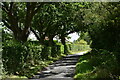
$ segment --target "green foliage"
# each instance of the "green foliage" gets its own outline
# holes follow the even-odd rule
[[[93,66],[90,65],[88,61],[84,60],[79,63],[77,63],[76,68],[77,66],[76,71],[76,73],[82,73],[80,74],[88,72],[93,70]]]
[[[89,72],[81,73],[79,69],[77,72],[78,72],[76,76],[74,77],[78,78],[88,80],[91,78],[95,78],[91,80],[102,80],[103,77],[104,79],[105,80],[118,80],[120,75],[119,70],[120,72],[120,67],[119,69],[120,63],[120,58],[117,56],[120,56],[120,35],[120,29],[118,28],[120,25],[120,10],[119,12],[120,7],[119,8],[120,4],[119,2],[113,3],[112,1],[111,3],[107,2],[108,3],[92,3],[89,7],[89,9],[85,9],[84,11],[85,13],[84,18],[85,26],[87,26],[86,30],[89,34],[91,41],[92,39],[91,49],[92,47],[92,52],[89,53],[84,55],[80,60],[81,63],[84,59],[85,60],[89,62],[87,64],[91,64],[94,68],[89,74]],[[79,67],[77,65],[78,68],[81,67],[83,66],[81,65],[79,65]],[[117,10],[118,12],[116,12]]]
[[[86,50],[90,50],[90,46],[89,45],[77,44],[68,44],[68,50],[72,51],[73,52],[83,51]]]
[[[3,71],[3,67],[2,58],[2,51],[0,47],[0,80],[2,77],[3,73],[2,69]]]
[[[63,45],[65,44],[65,42],[64,38],[68,36],[70,34],[75,32],[79,32],[80,28],[81,30],[81,25],[78,25],[81,21],[81,24],[82,24],[82,20],[81,18],[80,22],[79,22],[78,22],[77,18],[78,18],[77,12],[80,10],[78,9],[85,6],[81,3],[64,3],[60,2],[58,3],[52,3],[44,4],[41,9],[41,10],[38,11],[37,15],[35,15],[32,25],[32,29],[31,29],[32,31],[40,42],[44,44],[43,42],[45,37],[47,36],[49,38],[48,42],[48,46],[56,35],[57,36],[60,38]],[[63,51],[66,52],[68,51]],[[65,46],[64,48],[66,48]]]
[[[40,70],[44,69],[42,68],[48,65],[47,64],[51,63],[52,60],[55,60],[53,59],[55,56],[56,60],[59,55],[59,59],[62,53],[61,49],[61,45],[57,45],[49,47],[50,46],[40,45],[36,43],[38,42],[32,42],[30,41],[23,44],[12,40],[6,40],[6,42],[4,42],[3,47],[3,54],[2,56],[3,60],[3,64],[4,68],[7,73],[8,74],[12,74],[21,76],[25,76],[30,77],[39,70]],[[50,58],[51,57],[53,58]]]
[[[77,65],[76,72],[77,76],[75,78],[85,79],[88,80],[88,78],[98,78],[98,80],[101,78],[118,79],[120,75],[119,70],[120,72],[120,67],[119,69],[120,63],[120,57],[119,59],[120,53],[120,27],[119,29],[120,23],[120,2],[110,3],[109,2],[103,3],[90,3],[86,2],[76,3],[41,3],[37,2],[33,3],[20,3],[8,2],[4,2],[3,4],[2,2],[3,15],[2,13],[3,21],[4,25],[8,28],[13,32],[14,38],[20,42],[26,42],[26,43],[19,43],[15,41],[12,41],[12,36],[6,33],[5,34],[3,38],[3,65],[8,74],[13,74],[29,76],[33,75],[34,71],[36,72],[39,68],[41,70],[47,64],[46,60],[52,60],[57,57],[63,55],[62,53],[66,53],[69,50],[74,52],[79,51],[90,49],[88,44],[87,46],[85,40],[86,41],[90,44],[91,44],[92,52],[88,53],[81,57],[78,64]],[[69,34],[73,33],[74,32],[82,32],[80,38],[78,39],[78,43],[74,44],[66,44],[65,42],[65,38]],[[40,45],[36,43],[28,42],[25,41],[27,41],[27,37],[29,36],[29,29],[33,32],[41,44],[43,43],[44,45]],[[57,36],[61,39],[62,45],[61,44],[57,45],[57,43],[53,41],[53,37]],[[48,37],[49,40],[45,40],[45,37]],[[84,41],[80,39],[84,39],[85,41]],[[80,44],[84,44],[85,45],[80,45]],[[25,15],[24,17],[22,16]],[[92,44],[91,42],[92,39]]]
[[[107,80],[107,79],[111,79],[110,80],[114,78],[117,79],[118,79],[119,71],[120,70],[119,65],[115,56],[113,55],[116,55],[112,52],[110,52],[106,50],[101,50],[97,51],[93,50],[92,51],[82,56],[81,57],[79,61],[79,63],[77,63],[76,68],[76,76],[75,74],[74,78],[85,80],[83,79],[88,80],[92,80],[90,79],[95,80],[93,79],[98,80],[104,78]]]
[[[51,47],[44,46],[42,50],[41,55],[42,60],[43,60],[47,59],[48,61],[48,56],[50,56],[51,50],[50,52],[51,48]]]
[[[115,3],[111,3],[107,2],[109,3],[95,3],[91,4],[91,7],[88,7],[90,8],[85,10],[86,13],[84,17],[85,21],[85,24],[88,28],[86,30],[89,34],[92,41],[91,47],[97,49],[104,49],[110,51],[115,51],[119,52],[119,46],[120,48],[119,44],[120,38],[119,33],[120,35],[120,29],[118,28],[120,24],[119,25],[120,21],[120,14],[119,16],[120,12],[119,9],[120,4],[119,2]],[[104,11],[104,15],[103,13]],[[116,12],[117,11],[119,12]]]
[[[78,41],[80,42],[76,42],[79,44],[87,45],[87,42],[83,40]]]
[[[77,43],[82,43],[83,42],[83,44],[86,44],[90,45],[91,43],[91,41],[90,36],[88,32],[80,32],[80,37],[74,42]],[[82,42],[81,41],[82,39]]]
[[[26,42],[28,37],[30,33],[30,30],[29,30],[31,26],[31,22],[32,23],[34,22],[32,21],[34,16],[36,15],[39,10],[39,8],[40,10],[43,4],[44,6],[44,3],[40,3],[34,2],[35,3],[29,2],[25,3],[25,2],[3,2],[2,4],[1,2],[2,10],[2,14],[3,12],[2,17],[2,22],[4,23],[3,25],[10,29],[13,33],[12,36],[13,34],[14,38],[20,42]],[[13,15],[10,15],[11,14]]]
[[[41,54],[41,52],[40,48],[37,48],[38,46],[36,48],[34,44],[30,44],[26,43],[27,44],[22,44],[18,42],[9,41],[9,42],[4,43],[3,48],[3,54],[2,56],[3,60],[3,64],[5,69],[8,73],[9,74],[16,74],[21,75],[26,74],[23,72],[27,70],[24,69],[27,69],[31,67],[33,65],[38,64],[41,59],[40,52]],[[40,45],[39,47],[41,47]]]

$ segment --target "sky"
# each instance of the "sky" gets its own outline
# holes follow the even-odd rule
[[[77,33],[73,33],[69,35],[67,35],[71,37],[72,38],[68,40],[71,42],[73,42],[73,41],[78,39],[79,37]]]
[[[73,41],[78,39],[79,37],[77,33],[74,33],[67,35],[72,38],[67,41],[73,42]],[[36,40],[37,40],[34,34],[32,33],[29,35],[29,39]]]

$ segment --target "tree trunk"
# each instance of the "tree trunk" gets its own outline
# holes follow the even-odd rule
[[[67,54],[68,53],[68,49],[65,41],[65,36],[63,35],[59,38],[61,38],[61,41],[64,46],[64,54]]]
[[[54,39],[53,41],[54,36],[49,36],[49,44],[50,46],[54,46],[55,44]]]
[[[26,42],[30,32],[28,29],[26,32],[20,31],[15,32],[17,31],[13,31],[14,37],[17,41],[22,42]]]
[[[2,5],[2,9],[6,14],[6,18],[5,18],[2,20],[4,24],[8,28],[12,31],[13,31],[14,38],[18,41],[21,42],[26,42],[30,32],[29,29],[31,27],[31,23],[33,18],[36,13],[37,15],[37,13],[45,3],[32,3],[30,2],[26,3],[26,7],[25,5],[26,10],[24,12],[25,18],[21,23],[21,19],[20,19],[22,16],[19,17],[19,13],[18,12],[21,12],[21,8],[19,9],[18,9],[19,5],[18,4],[13,2],[9,3],[4,2]],[[23,26],[17,24],[21,24],[22,22]],[[16,10],[18,10],[18,11],[17,13]],[[24,29],[23,27],[24,25]]]

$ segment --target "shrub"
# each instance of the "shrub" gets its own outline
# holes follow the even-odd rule
[[[92,71],[93,70],[93,66],[90,65],[89,62],[90,61],[84,60],[81,62],[77,63],[76,68],[76,73],[85,73],[89,71]]]
[[[120,74],[119,73],[119,69],[120,71],[119,65],[117,61],[117,57],[116,59],[115,54],[114,52],[110,52],[106,50],[99,50],[97,51],[93,50],[87,54],[84,55],[80,57],[79,62],[78,64],[77,62],[76,69],[76,73],[75,78],[79,78],[78,80],[80,79],[83,80],[81,79],[86,80],[90,80],[88,79],[93,78],[92,80],[99,80],[104,78],[104,80],[111,80],[113,79],[118,80]]]
[[[44,65],[49,64],[44,61],[49,60],[50,60],[49,57],[49,56],[56,57],[60,55],[61,55],[63,47],[60,47],[63,45],[48,46],[37,44],[37,42],[27,42],[23,44],[12,40],[11,40],[4,42],[3,47],[3,51],[2,55],[3,53],[2,59],[3,57],[3,65],[5,69],[6,72],[7,70],[7,74],[12,74],[21,75],[19,76],[24,75],[28,77],[33,75],[35,71],[39,69],[40,71]],[[31,67],[37,67],[35,66],[39,66],[39,68],[34,68],[34,71],[31,70]],[[29,72],[33,71],[32,72],[32,73]]]

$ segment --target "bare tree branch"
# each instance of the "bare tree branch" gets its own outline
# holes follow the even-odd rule
[[[10,25],[4,20],[2,18],[2,23],[3,21],[4,25],[10,29],[11,29]]]

